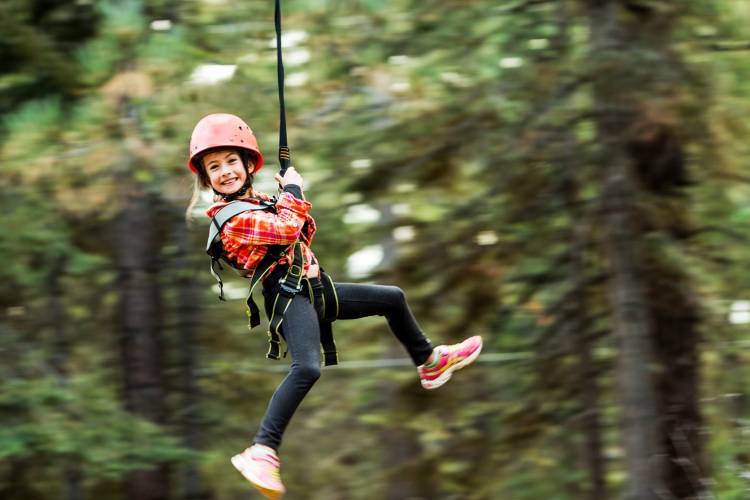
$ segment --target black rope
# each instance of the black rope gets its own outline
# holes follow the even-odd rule
[[[280,0],[275,0],[275,23],[277,47],[278,95],[279,93],[280,115],[279,151],[280,172],[282,176],[290,165],[291,161],[290,151],[287,142],[287,138],[284,97],[284,71],[282,57],[281,26],[281,9]]]

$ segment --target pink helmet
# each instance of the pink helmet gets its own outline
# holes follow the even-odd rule
[[[193,172],[197,174],[197,166],[194,160],[200,155],[211,149],[223,147],[239,148],[249,151],[255,159],[255,166],[251,174],[256,172],[263,166],[263,157],[258,147],[257,141],[250,128],[240,117],[230,114],[221,113],[204,116],[196,125],[191,136],[188,166]]]

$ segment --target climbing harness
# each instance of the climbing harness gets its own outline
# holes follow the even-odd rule
[[[282,322],[286,311],[296,295],[307,287],[307,298],[315,308],[318,318],[325,366],[338,364],[337,353],[332,330],[332,323],[338,315],[338,299],[332,279],[328,274],[321,270],[321,278],[308,278],[303,275],[302,243],[298,240],[291,245],[270,245],[266,254],[253,272],[250,281],[247,303],[249,319],[249,326],[251,330],[260,324],[260,311],[252,296],[258,282],[263,282],[264,305],[269,321],[269,349],[266,355],[269,359],[279,360],[283,338]],[[240,275],[247,277],[247,271],[234,265],[225,258],[221,237],[221,229],[230,219],[244,212],[259,210],[275,211],[275,199],[257,204],[241,201],[234,201],[221,208],[212,218],[205,252],[211,257],[211,273],[219,283],[219,299],[223,300],[223,282],[216,269],[223,270],[221,260],[238,271]],[[284,256],[291,257],[291,263],[274,265]]]
[[[269,349],[265,357],[279,360],[283,335],[283,324],[284,315],[295,296],[306,289],[307,297],[316,310],[320,328],[321,345],[326,366],[338,364],[336,348],[333,338],[332,325],[338,314],[338,299],[332,279],[321,269],[321,278],[309,278],[305,276],[301,242],[297,240],[291,245],[270,245],[266,254],[251,275],[247,301],[250,329],[260,324],[260,312],[253,298],[253,291],[259,282],[263,283],[264,306],[269,320]],[[199,157],[211,148],[232,147],[255,156],[256,164],[252,172],[248,171],[248,180],[263,165],[263,159],[255,138],[247,124],[234,115],[219,114],[206,116],[196,127],[191,138],[189,168],[197,174]],[[220,209],[212,218],[205,252],[211,257],[211,273],[218,282],[220,300],[224,300],[223,283],[216,269],[223,270],[221,260],[238,271],[244,277],[248,276],[247,270],[239,268],[226,259],[221,237],[221,229],[232,218],[242,213],[259,210],[275,212],[276,198],[255,203],[233,199],[247,192],[241,190],[223,198],[230,202]],[[280,0],[275,1],[275,18],[280,116],[279,150],[280,172],[282,176],[290,165],[291,157],[287,141],[284,99],[284,75],[281,40],[281,13]],[[287,264],[276,264],[286,256]]]
[[[280,345],[283,335],[282,325],[284,314],[294,298],[299,293],[306,289],[307,298],[315,309],[318,319],[320,334],[320,341],[326,366],[334,365],[338,363],[336,347],[333,337],[332,324],[338,314],[339,306],[334,284],[330,276],[321,270],[321,278],[309,278],[303,276],[301,244],[297,241],[294,246],[294,259],[291,265],[275,269],[264,282],[263,294],[266,313],[269,319],[269,350],[266,356],[271,359],[279,359]],[[248,304],[253,300],[249,296]]]

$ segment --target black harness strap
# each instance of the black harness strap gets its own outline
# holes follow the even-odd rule
[[[321,307],[317,308],[321,317],[319,322],[320,328],[321,344],[324,358],[324,362],[326,366],[338,364],[338,357],[332,329],[332,322],[337,319],[339,308],[339,303],[334,284],[330,276],[326,272],[321,272],[320,294],[315,296],[315,301],[322,301]]]
[[[286,274],[276,283],[277,292],[274,297],[272,306],[268,312],[269,318],[269,328],[268,332],[269,340],[269,349],[265,357],[272,359],[280,360],[280,346],[282,339],[281,325],[286,311],[297,293],[301,291],[303,287],[302,283],[303,277],[303,260],[302,255],[301,244],[298,240],[294,245],[293,252],[293,259],[290,265],[287,266]]]
[[[216,243],[220,242],[220,232],[225,223],[238,214],[248,211],[257,210],[267,210],[271,208],[275,205],[275,200],[268,202],[264,202],[257,204],[244,201],[234,201],[229,203],[223,207],[213,216],[209,230],[209,234],[205,251],[209,252]]]
[[[272,265],[282,257],[288,247],[281,245],[275,245],[269,247],[268,251],[255,270],[251,278],[247,301],[249,320],[249,327],[251,329],[260,324],[260,311],[253,298],[253,292],[257,283],[262,281],[268,273]]]
[[[206,251],[211,258],[210,271],[218,283],[219,289],[219,299],[224,301],[223,286],[223,282],[216,269],[223,270],[220,260],[222,258],[221,231],[225,223],[235,216],[246,211],[259,210],[267,210],[272,209],[275,204],[275,199],[270,202],[264,202],[257,204],[241,201],[234,201],[221,208],[212,218],[206,247]],[[244,270],[237,269],[240,273]]]
[[[284,311],[296,294],[301,292],[306,293],[307,298],[314,307],[317,315],[320,331],[320,340],[325,366],[334,365],[338,363],[337,349],[334,341],[332,324],[336,319],[338,312],[338,300],[332,279],[325,272],[321,272],[321,278],[312,278],[302,277],[294,295],[290,294],[293,290],[283,292],[275,276],[278,271],[275,271],[267,281],[271,282],[264,291],[266,313],[270,319],[269,332],[269,350],[266,356],[272,359],[279,359],[281,355],[281,344],[284,338],[282,320]],[[285,269],[279,272],[288,273],[289,270]]]
[[[322,272],[322,280],[314,279],[314,284],[303,275],[302,243],[297,241],[291,245],[271,245],[251,276],[247,302],[250,330],[260,324],[260,311],[252,295],[258,283],[266,280],[271,293],[266,297],[265,306],[269,321],[269,349],[266,356],[271,359],[280,359],[283,336],[282,326],[284,315],[296,294],[303,290],[306,282],[310,302],[315,306],[318,316],[321,335],[321,344],[326,366],[337,364],[337,353],[332,331],[332,323],[338,315],[338,299],[330,276]],[[232,201],[215,214],[210,224],[206,250],[211,258],[211,272],[218,281],[220,290],[220,299],[223,300],[223,283],[215,268],[223,270],[220,261],[223,257],[223,248],[221,240],[221,229],[233,217],[249,210],[274,210],[275,200],[258,204],[241,201]],[[285,266],[278,266],[269,277],[269,271],[291,248],[291,262]],[[243,274],[246,270],[237,268],[238,273]]]
[[[328,321],[319,321],[320,328],[321,342],[325,366],[329,366],[338,364],[338,360],[337,349],[334,341],[332,323]]]
[[[324,321],[333,322],[338,317],[339,309],[339,301],[332,278],[322,270],[321,276],[323,295],[322,297],[324,313],[323,318]]]

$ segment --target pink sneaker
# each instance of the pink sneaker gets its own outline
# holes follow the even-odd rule
[[[234,467],[266,497],[272,499],[278,499],[282,497],[286,491],[285,487],[281,481],[279,469],[280,463],[275,451],[267,446],[255,444],[241,453],[232,457],[231,461]]]
[[[435,389],[443,385],[450,379],[453,372],[465,367],[475,361],[481,351],[482,345],[482,340],[481,336],[473,336],[458,344],[437,346],[434,350],[440,357],[439,361],[435,366],[428,368],[424,365],[418,367],[418,371],[422,386],[426,389]]]

